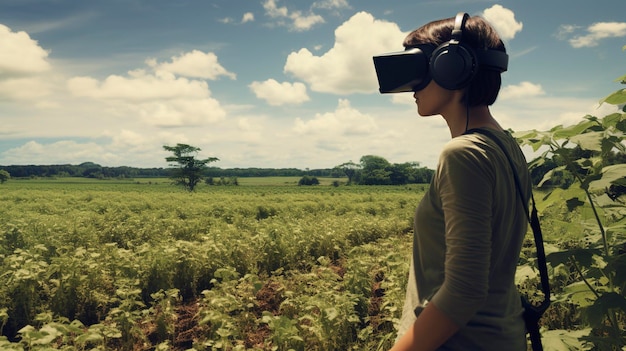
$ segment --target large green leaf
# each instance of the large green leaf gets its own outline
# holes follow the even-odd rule
[[[611,127],[616,127],[617,129],[617,125],[622,121],[626,119],[626,114],[616,112],[605,116],[602,120],[602,124],[605,129],[609,129]]]
[[[626,103],[626,89],[621,89],[607,96],[599,101],[600,104],[604,103],[608,103],[614,105],[618,105]]]
[[[542,331],[541,336],[544,351],[580,351],[591,350],[593,345],[585,343],[579,339],[590,334],[591,330],[589,327],[588,329],[578,330],[550,330]]]
[[[575,125],[570,126],[554,131],[553,136],[556,139],[565,139],[574,137],[582,134],[588,129],[593,126],[599,125],[596,121],[592,119],[592,116],[585,116],[585,120],[584,120],[579,123]]]
[[[554,205],[566,204],[566,199],[579,198],[577,199],[586,198],[585,194],[583,190],[576,186],[571,186],[567,189],[557,188],[553,189],[544,196],[541,201],[537,203],[537,208],[539,212],[543,212],[548,208]]]
[[[523,264],[525,265],[520,265],[518,266],[516,271],[515,280],[516,284],[520,284],[527,280],[535,278],[538,276],[538,271],[529,265],[527,264]]]
[[[577,263],[584,267],[590,267],[593,263],[593,255],[598,255],[602,253],[597,249],[579,248],[574,249],[551,253],[546,256],[546,260],[554,267],[560,264],[568,264],[570,261],[570,259],[574,259]]]
[[[526,131],[514,133],[513,136],[523,145],[528,145],[532,147],[533,151],[537,152],[536,151],[543,146],[547,145],[551,145],[552,139],[552,132],[539,132],[535,130]]]
[[[626,298],[618,293],[611,292],[607,292],[602,294],[598,299],[596,299],[592,305],[585,309],[585,315],[592,326],[599,326],[603,321],[608,311],[614,309],[618,309],[626,312]]]
[[[586,307],[590,305],[594,301],[595,295],[583,281],[579,281],[568,285],[563,288],[563,292],[567,298],[567,301],[572,303],[577,306],[582,307]]]
[[[602,168],[602,178],[594,181],[590,183],[589,188],[592,191],[603,190],[614,184],[617,185],[626,185],[626,164],[616,164]]]
[[[580,146],[582,149],[601,152],[602,148],[602,141],[604,137],[604,132],[598,131],[593,132],[587,132],[583,134],[573,135],[570,137],[570,141]]]

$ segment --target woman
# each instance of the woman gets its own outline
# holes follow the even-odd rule
[[[432,22],[408,34],[403,44],[406,49],[419,48],[430,57],[427,79],[413,89],[418,112],[422,116],[441,115],[447,123],[452,138],[442,150],[435,175],[427,192],[417,208],[414,227],[413,258],[407,291],[407,297],[396,343],[391,351],[413,350],[526,350],[525,329],[520,298],[513,281],[527,224],[523,206],[528,201],[520,201],[509,161],[498,144],[486,135],[471,131],[477,129],[489,131],[503,143],[513,162],[522,184],[525,200],[530,197],[530,183],[526,161],[516,142],[493,117],[489,108],[495,101],[501,85],[500,73],[507,67],[494,68],[487,57],[505,53],[504,45],[493,28],[482,18],[460,14],[456,17]],[[467,63],[466,53],[476,62]]]

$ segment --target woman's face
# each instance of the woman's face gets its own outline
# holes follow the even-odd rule
[[[423,89],[415,92],[414,91],[414,96],[417,106],[418,114],[422,116],[428,116],[444,114],[449,105],[453,103],[454,99],[454,91],[447,90],[441,87],[433,80]]]

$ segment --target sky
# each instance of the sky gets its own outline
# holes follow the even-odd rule
[[[480,0],[320,0],[316,1],[258,0],[0,0],[0,165],[99,163],[104,166],[167,167],[163,145],[188,144],[200,148],[197,158],[216,157],[220,160],[209,165],[224,168],[329,168],[370,155],[380,156],[392,163],[415,162],[434,169],[442,147],[451,137],[442,116],[419,117],[412,93],[380,94],[371,56],[403,49],[402,42],[407,33],[431,21],[455,16],[460,11],[485,18],[494,26],[506,44],[510,67],[503,75],[503,87],[491,112],[504,128],[519,131],[579,123],[586,114],[602,117],[616,109],[612,106],[598,105],[600,99],[624,87],[614,80],[626,73],[626,2],[619,0],[484,1]]]

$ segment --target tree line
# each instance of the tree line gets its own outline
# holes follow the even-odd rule
[[[393,164],[382,157],[372,155],[362,156],[358,164],[350,161],[331,168],[315,169],[279,168],[224,168],[207,166],[208,162],[201,164],[194,164],[194,162],[207,160],[197,159],[195,155],[200,149],[184,144],[177,144],[177,146],[169,146],[165,149],[174,154],[165,160],[170,163],[168,167],[141,168],[128,166],[110,167],[104,166],[91,162],[86,162],[75,165],[69,164],[47,165],[16,165],[0,166],[7,176],[2,180],[39,177],[77,177],[101,179],[164,178],[180,177],[180,171],[186,169],[197,173],[200,179],[211,179],[257,177],[315,177],[348,178],[348,184],[375,185],[399,185],[413,183],[429,183],[434,171],[422,166],[417,162]],[[219,161],[215,158],[209,158],[210,162]],[[177,154],[177,147],[181,148],[182,153]]]
[[[102,166],[92,162],[85,162],[77,165],[68,164],[48,165],[0,165],[0,169],[4,170],[9,173],[12,178],[53,177],[79,177],[104,179],[121,178],[131,178],[170,177],[171,169],[166,167],[142,168],[126,166],[112,167]],[[322,169],[304,170],[293,168],[230,168],[208,167],[202,173],[207,177],[259,177],[282,176],[298,176],[311,175],[321,177],[332,177],[339,176],[336,170],[330,169]]]
[[[334,167],[331,171],[331,177],[348,177],[348,184],[379,185],[402,185],[412,183],[429,183],[435,171],[420,166],[417,162],[398,164],[392,164],[382,157],[373,155],[362,156],[359,165],[351,161]],[[174,146],[164,145],[164,149],[173,155],[166,157],[171,172],[170,176],[174,184],[181,186],[189,191],[193,191],[203,178],[208,185],[215,185],[212,177],[206,177],[207,164],[220,160],[215,157],[201,159],[196,157],[201,148],[179,143]],[[319,184],[318,178],[310,174],[305,174],[297,184],[302,185],[315,185]],[[231,174],[229,184],[234,185],[238,184],[236,177]],[[340,184],[335,181],[335,185]]]

